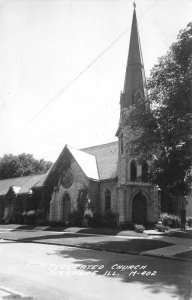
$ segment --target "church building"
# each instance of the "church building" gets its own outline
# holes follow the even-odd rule
[[[78,201],[84,198],[85,206],[89,206],[93,212],[99,210],[102,214],[109,209],[117,215],[119,223],[132,222],[139,224],[152,223],[158,221],[160,209],[160,204],[158,200],[158,188],[147,182],[148,168],[148,163],[145,161],[141,162],[135,157],[131,156],[125,150],[127,131],[126,127],[121,126],[122,110],[134,104],[135,99],[142,97],[146,97],[145,82],[145,75],[139,35],[135,8],[134,8],[129,49],[123,92],[120,97],[120,124],[117,130],[116,135],[119,141],[79,150],[69,147],[67,144],[58,159],[50,171],[44,183],[45,187],[53,185],[53,190],[50,201],[49,220],[54,221],[66,221],[70,211],[77,209]]]
[[[135,99],[148,96],[145,89],[145,75],[142,55],[135,8],[134,8],[129,49],[123,92],[120,94],[120,120],[117,129],[116,136],[118,141],[79,150],[66,145],[56,161],[49,171],[45,174],[39,175],[35,175],[36,181],[32,180],[32,177],[28,178],[28,189],[30,189],[31,193],[41,195],[41,201],[44,205],[47,212],[47,218],[53,222],[67,222],[69,214],[78,209],[79,203],[83,203],[83,210],[89,209],[92,213],[99,212],[103,214],[108,210],[112,211],[117,217],[118,223],[132,222],[138,224],[154,223],[158,221],[160,210],[160,204],[158,194],[158,188],[148,182],[148,171],[150,162],[137,160],[137,157],[131,156],[126,150],[126,137],[129,133],[127,127],[122,125],[122,111],[134,103]],[[4,188],[4,192],[8,192],[10,185],[6,187],[5,180],[0,180],[0,190],[2,182]],[[21,188],[12,190],[22,190],[18,179],[15,185],[13,181],[12,186],[16,185]],[[5,213],[9,215],[8,208]]]

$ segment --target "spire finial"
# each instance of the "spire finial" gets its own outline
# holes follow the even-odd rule
[[[136,4],[134,0],[133,5],[134,9],[136,9]]]

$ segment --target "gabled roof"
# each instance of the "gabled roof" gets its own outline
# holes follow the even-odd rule
[[[68,149],[83,171],[87,177],[92,179],[99,180],[99,175],[98,173],[96,159],[94,155],[76,149],[71,147],[67,146]]]
[[[21,189],[21,187],[16,186],[12,186],[12,189],[13,191],[16,195],[20,193],[19,192]]]
[[[113,179],[117,176],[117,171],[118,151],[118,143],[117,141],[115,142],[109,143],[91,147],[87,148],[81,149],[82,151],[90,154],[95,156],[97,162],[97,166],[99,174],[99,178],[100,180]]]
[[[61,160],[63,160],[65,153],[65,149],[67,149],[78,163],[82,170],[88,178],[96,180],[105,180],[112,179],[116,178],[117,174],[118,148],[118,142],[111,142],[113,143],[104,144],[82,149],[80,150],[70,147],[66,145],[55,163],[46,173],[42,174],[26,176],[0,180],[0,195],[6,195],[8,191],[11,186],[19,187],[19,194],[29,193],[32,188],[42,187],[50,174],[54,173],[56,168],[61,165]]]
[[[5,179],[0,180],[0,195],[4,195],[7,194],[8,191],[11,186],[13,186],[20,187],[19,194],[28,193],[29,193],[30,189],[34,187],[35,185],[45,174],[39,174],[37,175],[33,175],[20,177]]]
[[[42,174],[42,176],[38,182],[34,185],[34,188],[38,188],[43,186],[45,181],[49,174],[53,166],[50,167],[50,168],[46,173]]]
[[[37,183],[37,187],[40,183],[47,184],[54,181],[54,178],[58,177],[60,170],[62,170],[64,163],[69,159],[69,155],[73,157],[79,165],[82,170],[86,176],[90,179],[97,180],[105,180],[112,179],[116,178],[117,174],[118,149],[118,142],[111,142],[113,143],[104,144],[78,150],[67,145],[66,144],[64,148],[56,161],[45,177]]]

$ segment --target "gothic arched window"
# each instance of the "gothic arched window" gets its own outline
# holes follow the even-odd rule
[[[136,181],[137,179],[137,167],[136,162],[134,159],[131,161],[130,170],[130,177],[131,181]]]
[[[105,190],[105,210],[111,209],[111,193],[109,189]]]
[[[142,180],[143,182],[147,182],[148,180],[148,165],[146,161],[143,161],[142,168]]]

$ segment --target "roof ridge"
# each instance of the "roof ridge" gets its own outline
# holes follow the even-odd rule
[[[4,178],[0,179],[0,181],[5,180],[11,180],[21,178],[23,178],[35,176],[42,175],[46,174],[47,172],[44,173],[34,174],[33,174],[21,176],[8,178]]]
[[[115,144],[119,142],[117,141],[112,141],[114,142],[104,143],[106,144],[101,144],[97,145],[84,148],[78,149],[81,150],[83,150],[81,151],[91,149],[104,146],[106,145]]]
[[[94,155],[89,153],[85,153],[84,151],[81,151],[85,149],[78,149],[74,147],[72,147],[68,145],[67,146],[67,147],[70,151],[70,149],[74,149],[74,150],[83,152],[85,155],[96,156]]]

